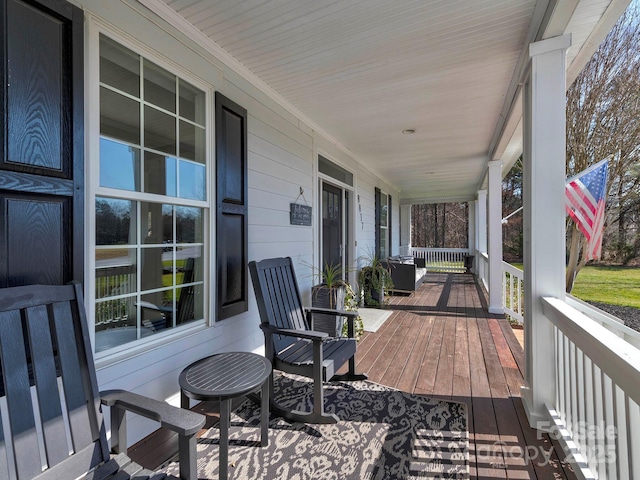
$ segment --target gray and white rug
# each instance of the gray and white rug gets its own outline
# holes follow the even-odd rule
[[[359,480],[420,479],[425,478],[468,479],[468,441],[466,404],[437,400],[423,396],[404,393],[369,381],[354,382],[338,382],[325,385],[325,410],[339,416],[340,421],[333,425],[322,425],[291,423],[272,415],[269,427],[269,446],[259,447],[259,407],[248,401],[232,414],[229,453],[229,479],[339,480],[348,479]],[[275,394],[281,404],[310,411],[312,400],[312,382],[306,378],[277,374]],[[217,428],[211,428],[198,442],[198,478],[203,479],[218,479],[219,432]],[[164,469],[167,473],[178,475],[178,463],[172,460]]]

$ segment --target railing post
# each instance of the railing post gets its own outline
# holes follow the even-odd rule
[[[524,199],[525,347],[526,370],[522,398],[530,424],[537,428],[549,428],[549,417],[546,407],[556,403],[556,377],[555,338],[553,324],[544,316],[541,297],[548,296],[564,300],[565,238],[565,198],[566,115],[565,108],[566,85],[565,62],[566,51],[571,44],[571,36],[565,35],[530,44],[531,69],[524,86],[524,176],[523,194]]]

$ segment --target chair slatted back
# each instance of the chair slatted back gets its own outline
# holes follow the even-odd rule
[[[99,401],[98,389],[81,292],[78,283],[61,286],[35,285],[0,289],[0,408],[7,408],[5,413],[10,425],[0,424],[0,478],[30,479],[42,474],[42,478],[75,478],[110,458]]]
[[[263,260],[259,262],[251,261],[249,267],[255,292],[262,323],[267,323],[276,327],[286,329],[305,330],[309,329],[305,315],[291,258],[287,257]],[[297,340],[293,337],[274,336],[274,346],[276,353]]]

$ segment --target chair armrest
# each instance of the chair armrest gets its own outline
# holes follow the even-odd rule
[[[329,338],[329,335],[325,332],[320,332],[308,330],[282,329],[266,324],[261,324],[260,327],[263,331],[273,334],[296,337],[306,339],[317,341],[318,340],[322,341],[326,338]]]
[[[205,418],[203,415],[184,409],[179,408],[162,401],[153,399],[127,391],[119,390],[109,390],[100,393],[101,397],[101,403],[106,406],[118,408],[133,412],[145,417],[159,422],[164,427],[176,432],[181,435],[189,436],[198,432],[205,423]]]
[[[173,406],[161,401],[156,400],[133,393],[121,390],[109,390],[100,393],[102,404],[111,407],[111,452],[127,454],[126,427],[126,410],[157,421],[164,427],[178,433],[179,470],[181,480],[197,480],[197,439],[196,434],[205,423],[205,417],[200,414]]]
[[[335,309],[331,309],[315,307],[307,308],[306,307],[305,311],[312,314],[316,313],[342,316],[355,318],[359,315],[358,312],[341,310]]]

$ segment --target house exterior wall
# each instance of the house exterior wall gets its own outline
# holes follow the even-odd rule
[[[319,150],[354,173],[354,198],[352,203],[354,258],[367,255],[374,250],[375,230],[374,188],[379,187],[392,196],[392,253],[398,253],[399,229],[399,192],[329,140],[318,133],[264,92],[180,32],[132,0],[80,0],[73,2],[85,11],[85,65],[96,65],[98,30],[117,33],[154,55],[164,59],[247,109],[248,113],[249,260],[281,256],[292,256],[303,298],[310,302],[310,288],[314,281],[311,265],[318,262],[319,219],[314,215],[313,227],[289,225],[289,204],[295,202],[302,187],[308,204],[318,211],[318,188],[317,155]],[[174,336],[143,350],[132,350],[116,356],[96,356],[96,362],[100,390],[120,388],[179,404],[177,381],[180,371],[191,362],[213,353],[225,351],[250,351],[262,353],[264,348],[256,303],[250,286],[249,311],[209,326],[176,331]],[[90,109],[95,106],[96,79],[87,74],[87,172],[95,172],[97,159],[95,147],[99,133]],[[129,421],[129,445],[157,428],[157,424],[133,416]],[[90,259],[92,252],[87,248],[85,279],[93,276]],[[93,227],[93,208],[87,207],[86,223],[88,231]],[[210,266],[210,290],[214,291],[215,268]],[[215,224],[215,203],[210,201],[211,224]],[[210,232],[211,245],[214,250],[215,229],[213,225]],[[215,312],[214,298],[209,300],[209,312]],[[87,309],[91,318],[93,309],[90,304]],[[87,245],[92,245],[87,232]],[[212,188],[210,197],[216,198]]]

